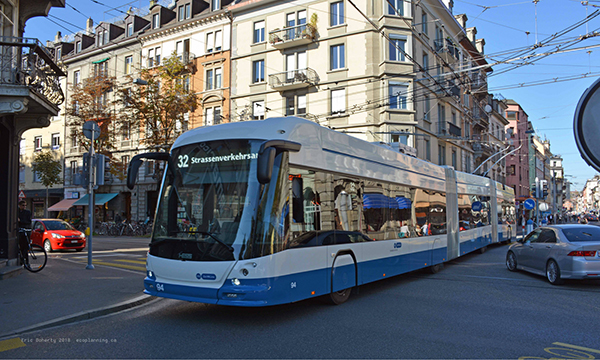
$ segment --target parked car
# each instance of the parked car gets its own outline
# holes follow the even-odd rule
[[[55,250],[74,249],[77,251],[82,251],[86,245],[86,238],[84,234],[65,221],[58,219],[34,219],[32,223],[31,242],[44,247],[47,252],[51,252]]]
[[[585,219],[589,221],[598,221],[598,217],[595,214],[589,213],[585,215]]]
[[[531,232],[524,238],[509,247],[506,258],[506,265],[509,271],[522,270],[545,276],[551,284],[556,285],[562,283],[564,279],[600,279],[600,227],[585,225],[569,224],[571,225],[557,225],[541,227]]]

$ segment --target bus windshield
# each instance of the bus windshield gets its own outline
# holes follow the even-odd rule
[[[264,232],[263,220],[257,222],[257,217],[268,218],[283,211],[284,206],[274,199],[274,191],[283,176],[281,169],[282,154],[277,156],[271,184],[260,185],[257,179],[256,172],[258,153],[262,140],[241,140],[237,139],[196,143],[173,149],[160,196],[150,249],[150,255],[186,261],[232,261],[242,256],[246,257],[261,256],[253,251],[253,242],[264,243],[264,239],[278,239]]]

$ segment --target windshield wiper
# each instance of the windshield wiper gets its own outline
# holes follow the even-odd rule
[[[234,252],[234,248],[230,245],[226,243],[218,238],[213,234],[208,232],[200,231],[196,231],[193,233],[198,233],[198,234],[210,236],[212,238],[217,242],[224,246],[225,247],[231,252],[233,253]]]

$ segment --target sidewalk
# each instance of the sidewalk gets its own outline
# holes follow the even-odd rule
[[[84,264],[77,263],[49,257],[46,267],[40,273],[33,273],[23,270],[19,275],[5,279],[0,282],[0,339],[14,336],[21,333],[100,316],[115,312],[145,303],[154,298],[143,294],[143,273],[96,265],[94,270],[87,270]]]

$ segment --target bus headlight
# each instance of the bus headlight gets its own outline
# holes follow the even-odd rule
[[[241,285],[241,283],[239,279],[237,278],[233,278],[231,281],[233,285],[237,286]]]

